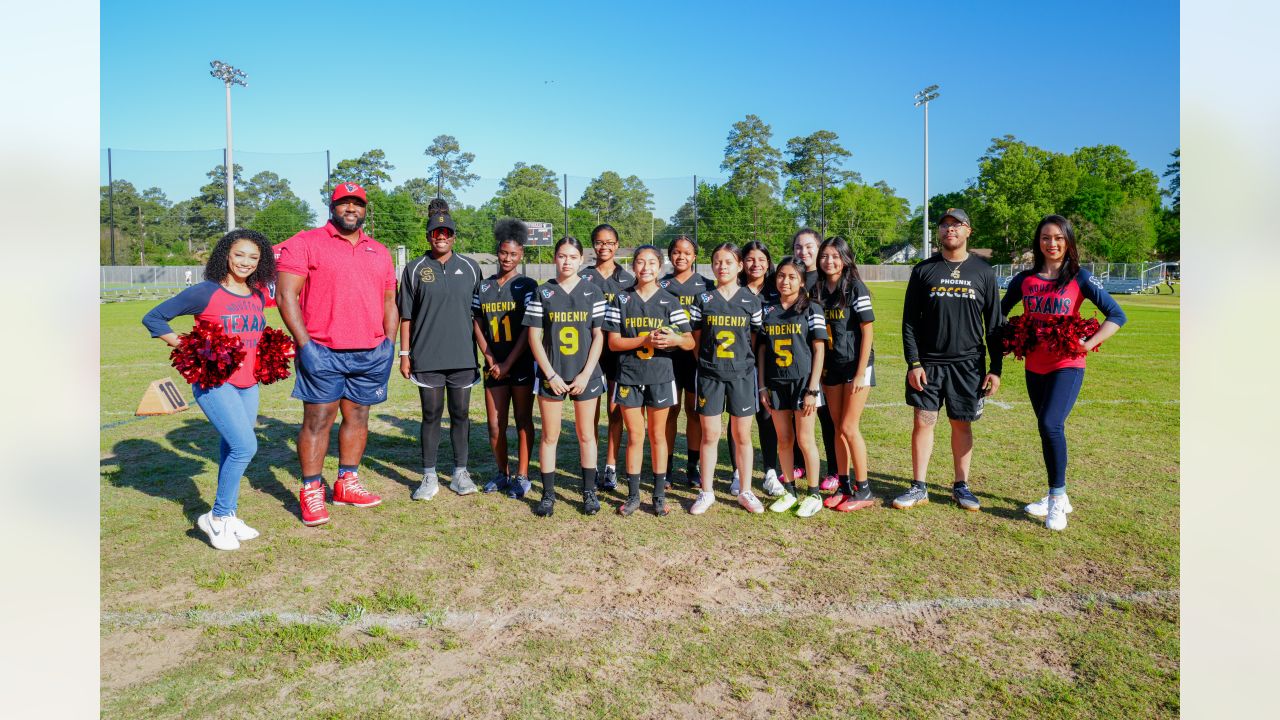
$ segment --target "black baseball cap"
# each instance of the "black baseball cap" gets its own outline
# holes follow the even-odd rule
[[[456,236],[456,227],[454,222],[449,213],[436,213],[431,216],[427,228],[427,234],[430,235],[432,231],[438,228],[447,228]]]
[[[972,228],[972,224],[967,214],[964,210],[956,208],[949,208],[944,212],[942,216],[937,219],[940,224],[944,218],[951,217]]]

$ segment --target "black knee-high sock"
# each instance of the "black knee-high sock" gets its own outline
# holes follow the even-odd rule
[[[596,485],[597,469],[593,467],[581,467],[584,492],[594,492],[596,489]]]
[[[554,472],[550,473],[542,472],[541,476],[543,487],[543,498],[554,497]]]
[[[840,492],[846,495],[853,495],[853,490],[850,486],[850,481],[848,475],[838,475],[839,489]]]
[[[700,451],[696,450],[688,450],[688,468],[690,468],[693,473],[698,473],[700,466],[699,464],[700,460]]]
[[[629,473],[627,477],[629,493],[629,497],[639,497],[640,475],[638,474],[631,474]]]
[[[654,473],[654,498],[657,499],[664,498],[667,480],[667,473]]]
[[[825,405],[818,408],[818,415],[826,458],[826,475],[838,475],[838,460],[835,447],[836,441],[836,433],[834,423],[831,416],[829,406]]]

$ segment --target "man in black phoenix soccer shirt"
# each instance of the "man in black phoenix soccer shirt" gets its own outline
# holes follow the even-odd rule
[[[973,447],[972,422],[981,417],[985,398],[994,395],[999,388],[1002,362],[1000,343],[994,332],[1001,321],[999,292],[994,271],[985,261],[969,252],[966,245],[972,229],[968,215],[962,209],[948,209],[939,220],[936,237],[941,251],[916,265],[911,272],[903,308],[902,335],[907,371],[906,403],[915,408],[912,441],[913,482],[909,490],[892,501],[895,508],[904,509],[928,502],[925,479],[933,447],[934,427],[943,403],[952,427],[951,441],[954,470],[953,498],[963,509],[977,511],[981,506],[967,485]],[[990,371],[985,368],[983,355],[984,343],[991,359]]]

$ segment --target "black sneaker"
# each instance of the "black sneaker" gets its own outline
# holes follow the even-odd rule
[[[635,512],[641,506],[641,498],[637,495],[633,495],[628,497],[625,503],[618,507],[618,513],[624,517],[629,516]]]
[[[548,517],[553,515],[555,502],[554,495],[549,496],[544,496],[533,509],[534,514],[543,517]]]
[[[660,517],[668,515],[670,512],[666,505],[664,496],[659,496],[655,495],[653,499],[653,506],[654,514]]]
[[[583,496],[583,513],[589,516],[597,514],[601,507],[596,491],[592,490],[585,490]]]
[[[977,497],[971,491],[965,483],[953,486],[953,497],[959,506],[964,509],[970,511],[976,511],[980,510],[980,503]]]
[[[686,473],[686,477],[687,483],[690,488],[701,488],[701,481],[700,470],[697,466],[687,468]]]
[[[607,466],[601,474],[597,484],[600,489],[607,490],[613,490],[617,488],[616,469]]]

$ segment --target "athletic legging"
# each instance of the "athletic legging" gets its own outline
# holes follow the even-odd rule
[[[423,464],[424,468],[435,468],[441,437],[441,420],[447,393],[450,422],[450,437],[455,467],[465,467],[468,461],[469,451],[468,439],[469,433],[469,409],[471,388],[432,388],[418,387],[422,409],[422,417],[420,441],[421,445]]]
[[[1045,374],[1040,374],[1027,371],[1025,375],[1028,394],[1036,416],[1050,490],[1065,488],[1066,482],[1067,450],[1065,422],[1074,405],[1083,381],[1084,368],[1064,368]]]
[[[836,435],[834,423],[828,406],[824,404],[817,409],[817,414],[822,436],[823,446],[826,456],[826,475],[839,475],[838,460],[835,449]],[[803,467],[802,455],[797,436],[793,449],[794,464],[798,467]]]

